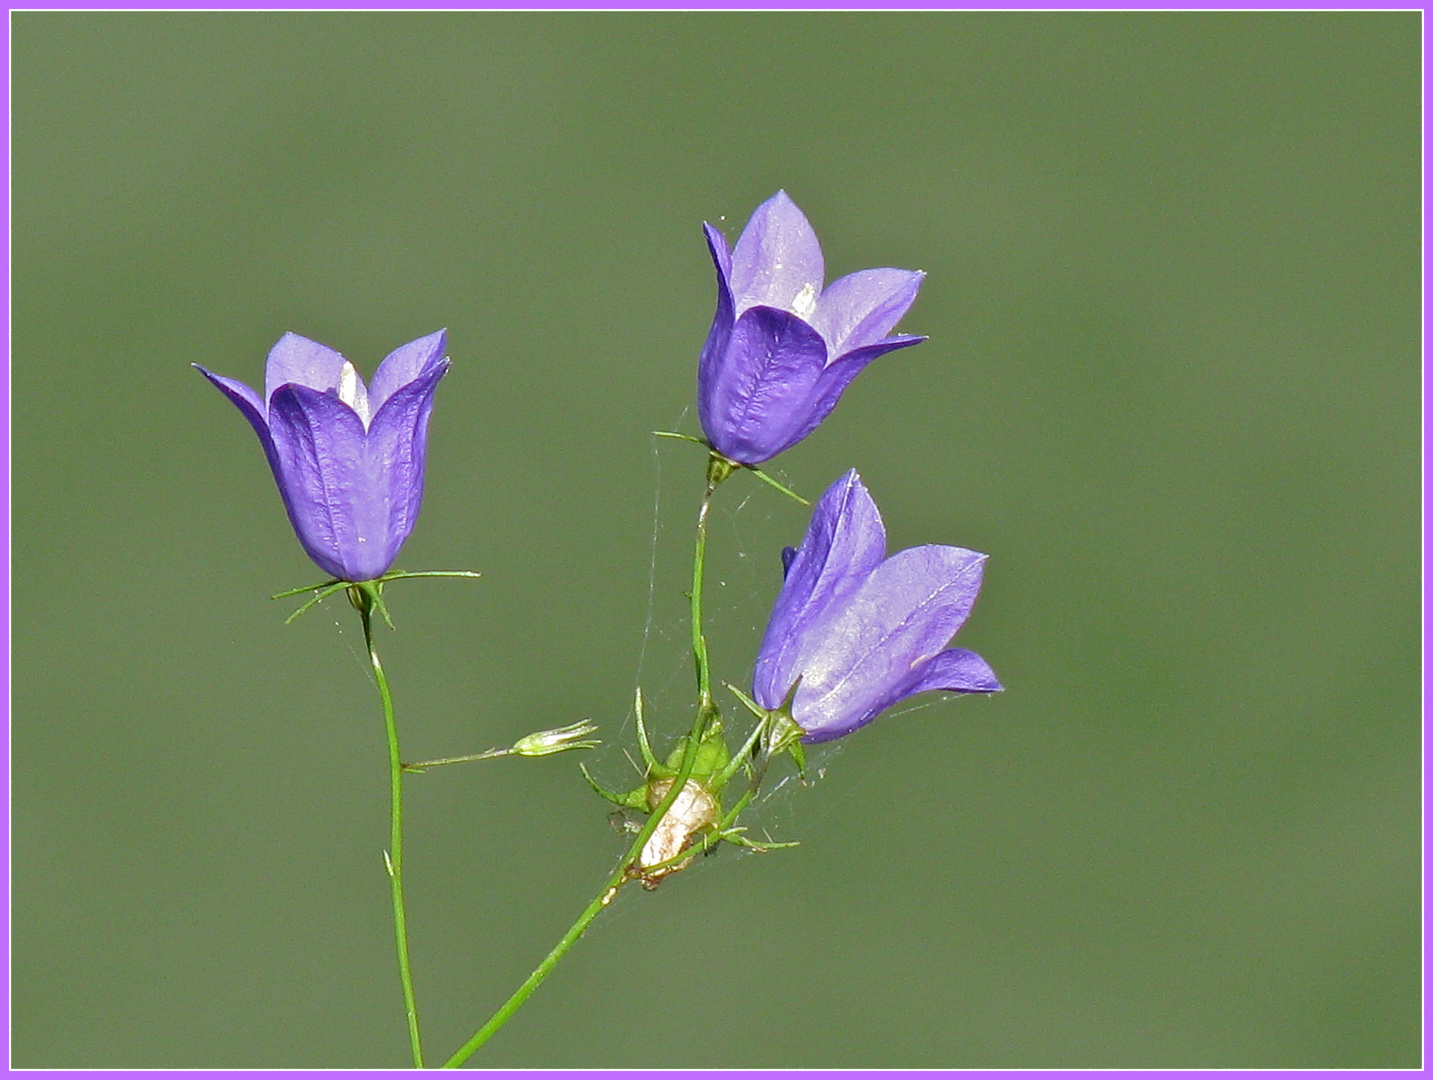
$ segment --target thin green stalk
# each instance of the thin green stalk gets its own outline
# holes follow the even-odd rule
[[[489,760],[513,755],[518,752],[512,748],[496,748],[482,752],[402,764],[403,771],[415,773],[423,773],[427,768],[450,764]]]
[[[702,604],[704,573],[704,561],[707,533],[707,517],[715,485],[709,481],[701,503],[698,517],[691,600],[692,645],[696,669],[699,696],[698,705],[698,714],[707,712],[711,709],[712,701],[709,660],[702,625]]]
[[[754,798],[757,793],[757,787],[753,785],[748,787],[736,804],[720,820],[715,831],[720,832],[725,830],[733,824]]]
[[[715,712],[711,690],[709,661],[703,629],[702,610],[705,553],[707,537],[707,521],[711,501],[716,488],[741,466],[713,449],[710,455],[707,468],[707,482],[698,515],[692,586],[690,595],[692,639],[699,694],[697,728],[704,726],[705,720]],[[700,731],[694,728],[694,740],[700,740]]]
[[[371,614],[374,600],[366,590],[355,590],[369,657],[383,706],[389,751],[391,795],[391,832],[390,851],[384,855],[391,882],[397,952],[413,1061],[416,1068],[424,1067],[409,956],[402,878],[403,861],[402,838],[402,765],[393,703],[384,671],[373,643]]]
[[[632,877],[646,843],[685,787],[695,765],[697,753],[709,721],[716,713],[710,686],[710,671],[702,625],[702,599],[707,516],[714,491],[736,468],[736,464],[713,451],[708,465],[706,489],[699,509],[691,598],[692,638],[697,674],[699,701],[691,734],[686,744],[679,769],[665,796],[649,816],[624,857],[603,888],[529,977],[475,1034],[445,1062],[443,1068],[454,1068],[463,1063],[495,1034],[525,1002],[583,934],[587,928]]]

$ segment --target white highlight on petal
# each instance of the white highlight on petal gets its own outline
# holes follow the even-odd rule
[[[811,314],[815,311],[817,300],[817,293],[816,286],[808,281],[792,301],[792,312],[804,320],[809,321]]]
[[[339,400],[353,408],[362,421],[366,430],[370,421],[370,413],[366,386],[351,362],[345,360],[341,369],[337,392]]]

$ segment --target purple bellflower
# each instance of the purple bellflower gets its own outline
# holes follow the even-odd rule
[[[916,299],[924,272],[887,268],[863,270],[847,275],[823,290],[824,262],[819,242],[807,219],[783,190],[756,209],[732,251],[717,228],[704,225],[717,276],[717,310],[698,364],[698,416],[709,442],[718,452],[743,465],[758,465],[804,439],[833,410],[845,388],[866,365],[884,353],[927,340],[919,335],[887,335]]]
[[[789,712],[808,744],[839,738],[870,722],[883,710],[922,691],[988,692],[1003,689],[988,664],[975,652],[945,646],[966,619],[979,592],[986,555],[953,546],[929,545],[903,550],[887,559],[885,530],[875,504],[853,469],[831,486],[815,507],[802,547],[782,552],[786,575],[758,654],[753,681],[754,700],[767,710],[779,710],[797,687]]]
[[[268,354],[264,398],[244,384],[194,365],[239,408],[259,436],[298,540],[316,564],[336,579],[353,582],[369,581],[386,574],[415,523],[422,499],[428,424],[436,388],[451,363],[444,355],[444,330],[403,345],[384,360],[367,388],[351,363],[337,351],[293,333],[285,334]]]

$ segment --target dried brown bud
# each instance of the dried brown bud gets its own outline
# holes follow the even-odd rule
[[[666,875],[686,868],[691,863],[691,855],[679,862],[661,865],[678,856],[703,834],[714,828],[720,817],[720,804],[698,781],[689,779],[643,847],[637,867],[644,889],[655,889]],[[655,810],[671,789],[672,779],[654,780],[649,787],[648,802],[650,809]],[[658,867],[648,873],[646,867]]]

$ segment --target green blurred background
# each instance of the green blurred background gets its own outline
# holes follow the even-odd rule
[[[13,17],[13,1062],[18,1066],[402,1066],[407,1053],[381,856],[387,829],[385,742],[352,611],[335,599],[291,627],[267,594],[320,579],[293,538],[252,431],[189,363],[260,384],[266,350],[288,329],[342,349],[366,375],[393,346],[447,325],[454,365],[434,412],[426,507],[399,566],[481,569],[481,582],[414,582],[388,591],[398,630],[381,638],[409,758],[474,751],[590,715],[614,743],[590,760],[611,785],[631,782],[629,700],[640,678],[662,733],[686,728],[692,696],[682,607],[702,454],[651,429],[694,431],[693,372],[714,299],[702,220],[736,234],[757,203],[784,187],[814,222],[834,277],[881,264],[929,271],[904,329],[932,340],[873,364],[820,431],[772,465],[808,496],[857,465],[888,520],[892,549],[939,541],[990,552],[985,591],[959,642],[986,655],[1009,690],[890,715],[823,755],[824,780],[761,806],[751,824],[803,846],[766,857],[723,852],[650,894],[626,895],[474,1063],[490,1066],[1406,1066],[1419,1063],[1419,14],[46,14]],[[430,1055],[441,1060],[522,980],[599,887],[621,844],[570,756],[442,769],[408,782],[409,898],[417,985]],[[778,549],[801,538],[806,514],[745,475],[719,494],[709,604],[717,675],[743,683],[779,580]]]

